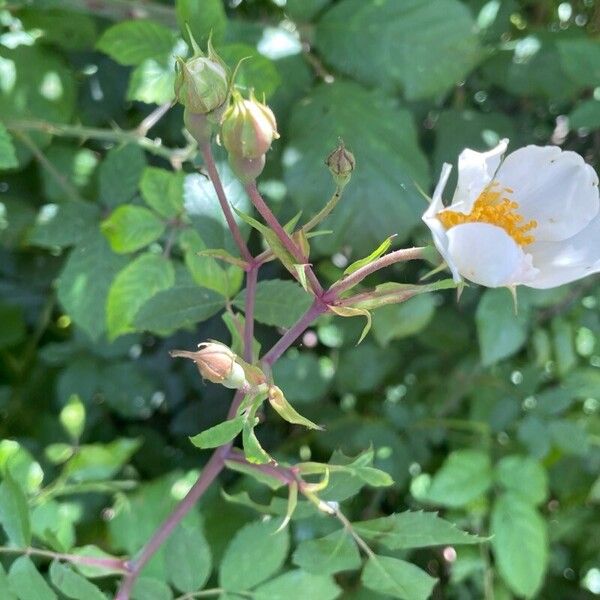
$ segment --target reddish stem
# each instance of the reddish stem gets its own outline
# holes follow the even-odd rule
[[[256,186],[256,181],[246,185],[246,189],[253,204],[270,228],[277,236],[284,247],[291,256],[301,265],[305,265],[306,276],[314,293],[318,298],[322,295],[323,289],[313,271],[302,251],[290,236],[283,228],[262,197]]]
[[[201,150],[208,173],[216,193],[219,202],[231,233],[242,257],[247,262],[252,262],[252,257],[238,227],[226,196],[215,163],[211,147],[209,143],[203,146]]]
[[[246,362],[253,363],[254,318],[254,311],[256,292],[258,271],[259,265],[254,265],[247,271],[246,282],[245,313],[244,318],[244,358]]]

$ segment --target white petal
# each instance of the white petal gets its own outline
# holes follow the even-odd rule
[[[449,267],[452,273],[454,281],[457,283],[462,280],[458,271],[448,251],[448,239],[446,231],[442,224],[437,218],[437,214],[444,209],[442,195],[448,180],[452,166],[444,162],[439,180],[434,191],[431,203],[425,212],[422,218],[431,231],[434,243],[436,247]]]
[[[539,270],[538,275],[525,285],[531,287],[543,289],[555,287],[571,282],[591,274],[600,272],[600,213],[588,226],[570,239],[558,242],[550,242],[534,243],[526,249],[531,252],[533,263]]]
[[[536,273],[531,264],[531,257],[525,254],[519,245],[502,228],[485,223],[467,223],[453,227],[447,232],[448,242],[448,251],[460,273],[464,278],[487,287],[500,287],[520,284],[531,279]]]
[[[584,162],[583,158],[575,152],[564,151],[554,146],[539,147],[531,145],[520,149],[508,155],[499,168],[496,178],[503,187],[510,187],[513,191],[512,197],[519,205],[519,213],[528,221],[533,220],[537,221],[537,227],[531,232],[537,241],[555,241],[568,239],[586,226],[596,215],[600,209],[600,202],[598,188],[598,178],[593,168]]]
[[[458,181],[452,203],[452,209],[466,213],[470,212],[474,202],[487,185],[492,181],[508,145],[508,139],[502,139],[496,147],[486,152],[481,153],[467,148],[459,155],[458,164]]]

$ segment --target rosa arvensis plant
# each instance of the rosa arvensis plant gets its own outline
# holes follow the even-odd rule
[[[435,244],[451,271],[456,282],[464,279],[489,287],[508,287],[523,285],[534,288],[552,288],[600,271],[600,206],[597,174],[576,152],[564,151],[555,146],[526,146],[504,157],[509,141],[505,139],[490,151],[481,153],[466,148],[460,155],[458,162],[458,182],[450,206],[444,207],[442,197],[452,167],[445,163],[431,202],[423,217],[431,231]]]

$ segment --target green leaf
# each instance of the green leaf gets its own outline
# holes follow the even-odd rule
[[[27,334],[23,311],[20,306],[14,306],[0,303],[0,320],[2,327],[0,330],[0,349],[8,348],[18,344],[24,340]]]
[[[389,88],[401,86],[407,98],[411,100],[437,96],[463,80],[478,60],[480,52],[473,20],[467,7],[456,0],[437,0],[434,4],[428,0],[405,0],[401,2],[372,3],[361,0],[344,0],[327,12],[318,23],[316,40],[317,46],[330,63],[344,73],[370,86],[378,85]],[[361,52],[355,52],[355,43],[360,38]]]
[[[15,546],[22,547],[27,547],[31,541],[31,527],[28,503],[24,493],[21,488],[15,481],[8,471],[3,474],[3,480],[0,484],[0,522],[9,539]]]
[[[310,306],[312,299],[298,284],[288,280],[273,279],[259,282],[256,291],[255,317],[257,321],[267,325],[290,328]],[[245,303],[245,290],[235,297],[232,304],[243,311]]]
[[[482,365],[488,366],[512,355],[522,347],[527,337],[527,316],[521,307],[517,316],[508,289],[487,289],[482,296],[475,315]]]
[[[173,600],[173,594],[170,587],[162,581],[154,578],[146,577],[139,577],[136,582],[131,596],[133,600]]]
[[[273,61],[261,54],[254,47],[244,44],[232,44],[219,47],[219,54],[232,71],[242,59],[248,59],[241,64],[236,77],[236,85],[240,86],[247,89],[254,88],[257,97],[264,97],[268,99],[277,89],[281,83],[281,78],[277,69]]]
[[[191,592],[202,588],[206,582],[212,570],[212,558],[210,548],[200,528],[191,528],[180,525],[167,540],[165,555],[167,576],[170,582],[181,592]]]
[[[77,325],[87,333],[93,341],[97,341],[106,330],[106,299],[112,282],[119,271],[127,262],[126,258],[113,254],[105,238],[96,229],[95,234],[81,241],[72,251],[59,278],[57,288],[58,298],[65,311]]]
[[[228,298],[237,292],[242,283],[243,271],[233,266],[229,267],[221,264],[211,256],[219,256],[228,255],[226,250],[206,250],[206,246],[196,231],[188,229],[180,233],[179,244],[185,253],[185,263],[195,282],[199,285],[214,291]]]
[[[391,236],[385,240],[370,254],[366,257],[356,261],[352,263],[344,270],[343,275],[346,276],[351,274],[356,271],[362,267],[367,265],[374,261],[385,253],[390,248],[392,241],[393,237]]]
[[[416,130],[411,113],[378,91],[369,91],[354,82],[335,81],[335,83],[319,85],[293,109],[287,135],[289,141],[284,167],[286,185],[296,205],[308,217],[321,209],[332,186],[331,175],[323,165],[323,159],[337,146],[339,136],[356,157],[357,167],[340,203],[324,223],[326,229],[333,230],[333,235],[316,238],[313,245],[321,252],[333,253],[346,245],[359,255],[366,255],[387,236],[396,234],[399,244],[406,240],[413,227],[420,223],[425,204],[414,182],[426,189],[429,184],[429,170],[427,162],[419,147]]]
[[[140,439],[118,438],[106,444],[92,444],[80,446],[77,453],[65,466],[63,475],[73,481],[79,482],[88,481],[99,481],[111,478],[125,465],[140,446]]]
[[[167,56],[172,50],[175,39],[174,32],[159,23],[147,20],[127,20],[109,27],[102,35],[98,41],[96,47],[120,64],[128,66],[137,66],[143,61],[150,58],[161,58]]]
[[[17,167],[18,163],[14,145],[10,134],[4,125],[0,122],[0,169],[12,169]]]
[[[60,204],[47,204],[41,207],[38,213],[35,224],[28,234],[28,244],[45,248],[67,247],[78,243],[86,238],[95,234],[99,219],[100,211],[97,205],[87,202],[70,201]]]
[[[458,529],[454,524],[439,517],[437,513],[431,512],[415,512],[408,511],[367,521],[353,523],[354,529],[360,536],[383,545],[390,550],[394,550],[444,545],[474,544],[481,543],[484,539]]]
[[[155,211],[162,216],[169,219],[175,218],[183,212],[183,190],[184,174],[180,171],[174,173],[164,169],[156,167],[147,167],[143,170],[139,185],[143,200]]]
[[[526,456],[510,455],[501,459],[495,468],[495,477],[497,482],[504,488],[524,500],[534,505],[542,503],[548,497],[548,478],[545,470],[538,461]]]
[[[157,293],[174,285],[175,275],[172,264],[164,257],[147,253],[138,257],[118,273],[113,282],[108,293],[106,313],[109,339],[114,339],[120,335],[135,331],[133,323],[137,313],[144,304]]]
[[[565,419],[552,421],[548,426],[548,429],[555,446],[562,450],[565,454],[584,457],[589,452],[589,443],[585,429],[577,423]]]
[[[145,166],[145,159],[144,154],[140,147],[134,144],[112,148],[106,155],[99,168],[99,200],[105,205],[111,208],[129,201],[136,194],[141,176]]]
[[[511,493],[506,493],[498,498],[492,510],[491,523],[492,544],[499,572],[507,585],[516,595],[533,599],[542,585],[548,562],[548,540],[545,521],[530,503]]]
[[[104,594],[93,584],[81,575],[72,570],[71,568],[57,561],[52,561],[49,571],[52,584],[66,597],[75,600],[105,600]]]
[[[361,562],[359,552],[355,541],[346,529],[341,529],[322,538],[302,541],[298,545],[292,557],[293,563],[309,573],[320,575],[330,575],[342,571],[359,569]]]
[[[571,129],[577,129],[581,128],[594,129],[600,128],[600,100],[591,100],[579,101],[569,115],[569,125]]]
[[[255,411],[250,414],[248,419],[245,421],[242,432],[242,440],[245,457],[250,463],[261,464],[267,464],[272,460],[268,453],[263,449],[254,431],[254,415]]]
[[[253,591],[253,598],[256,600],[330,600],[340,597],[341,590],[339,586],[329,577],[307,573],[301,570],[295,570],[287,572],[260,586]]]
[[[5,600],[17,600],[17,596],[10,590],[9,580],[2,564],[0,564],[0,591],[1,597]]]
[[[126,96],[127,100],[135,100],[149,104],[163,104],[171,101],[175,96],[174,88],[175,78],[175,60],[174,54],[166,58],[158,59],[152,58],[146,59],[133,70],[129,83]]]
[[[488,490],[492,483],[492,471],[489,456],[477,450],[465,449],[452,452],[437,472],[433,477],[429,488],[422,499],[439,505],[453,507],[461,507],[478,498]]]
[[[304,417],[295,410],[285,397],[282,391],[278,388],[271,388],[268,398],[269,402],[274,410],[285,420],[290,423],[304,426],[310,429],[323,430],[323,428]]]
[[[233,419],[227,420],[200,433],[189,438],[193,445],[202,449],[217,447],[227,443],[235,438],[243,429],[245,420],[245,416],[241,415]]]
[[[600,85],[600,45],[597,40],[584,38],[571,38],[556,41],[562,65],[569,78],[582,88],[592,88]]]
[[[159,292],[147,301],[137,313],[134,320],[135,329],[149,331],[165,335],[182,328],[190,328],[218,313],[225,305],[223,297],[210,290],[204,289],[194,286],[175,286],[175,287]]]
[[[399,339],[417,334],[429,324],[435,313],[435,298],[429,294],[422,294],[400,303],[383,306],[375,311],[373,315],[373,333],[377,341],[384,346],[394,339]]]
[[[278,571],[286,560],[289,546],[289,534],[287,529],[274,533],[280,524],[282,519],[273,519],[253,522],[240,529],[235,535],[227,547],[220,566],[219,577],[219,584],[228,591],[245,590],[250,589],[269,578]]]
[[[181,29],[184,33],[188,42],[187,26],[189,28],[196,41],[202,49],[207,43],[208,39],[212,34],[212,39],[214,43],[218,43],[223,37],[227,24],[227,20],[223,4],[221,0],[203,0],[201,4],[195,0],[177,0],[176,5],[177,19]]]
[[[361,578],[363,585],[373,591],[404,600],[428,600],[437,580],[411,563],[391,557],[374,555],[369,558],[363,571]]]
[[[9,586],[13,593],[21,600],[57,600],[57,596],[46,582],[29,557],[25,556],[21,556],[12,563],[8,576]]]
[[[116,208],[107,219],[102,222],[101,229],[110,244],[113,251],[120,254],[133,252],[147,246],[158,239],[165,231],[166,224],[150,210],[141,206],[124,205]]]

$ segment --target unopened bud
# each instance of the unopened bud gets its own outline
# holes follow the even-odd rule
[[[201,52],[196,43],[192,41],[195,53],[190,59],[186,60],[180,57],[177,60],[177,74],[175,82],[175,94],[178,101],[191,113],[207,114],[224,107],[229,95],[229,78],[225,65],[215,52],[209,40],[208,47],[208,57]]]
[[[354,156],[350,151],[346,149],[341,139],[338,146],[327,158],[326,163],[337,185],[342,187],[346,185],[350,179],[356,164]]]
[[[198,345],[199,350],[194,352],[182,350],[174,350],[169,353],[173,357],[182,357],[189,358],[195,362],[203,378],[231,389],[239,389],[247,385],[246,376],[243,367],[236,362],[236,356],[229,347],[218,342],[207,342]]]
[[[260,174],[264,168],[266,160],[265,155],[261,155],[260,157],[254,159],[250,158],[243,158],[231,153],[229,156],[229,163],[235,175],[244,185],[253,182]]]
[[[223,117],[221,135],[222,142],[228,152],[239,158],[250,159],[257,159],[263,156],[270,148],[273,141],[279,137],[276,121],[273,113],[270,108],[256,99],[252,92],[249,99],[244,99],[239,93],[234,92],[233,102]]]

